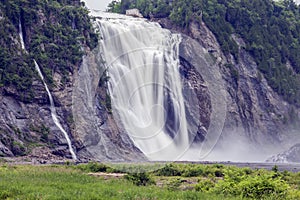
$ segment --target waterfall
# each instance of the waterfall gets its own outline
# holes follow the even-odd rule
[[[188,135],[181,81],[179,73],[179,45],[181,41],[181,36],[160,27],[158,23],[149,22],[146,20],[127,17],[123,16],[112,15],[110,16],[101,16],[97,23],[102,38],[101,45],[109,77],[108,88],[112,103],[113,114],[118,117],[136,146],[151,160],[175,160],[180,158],[189,147],[190,143]]]
[[[21,44],[21,48],[26,51],[25,45],[24,42],[23,34],[22,29],[21,21],[19,18],[19,35]]]
[[[43,83],[48,95],[50,102],[50,109],[52,118],[55,124],[64,135],[66,140],[67,140],[68,147],[71,154],[73,160],[77,160],[77,158],[72,146],[71,141],[67,133],[62,126],[58,119],[56,109],[54,103],[53,98],[49,89],[44,79],[44,77],[36,60],[33,60],[35,65],[35,69],[36,69]],[[27,52],[25,46],[23,36],[21,21],[19,19],[19,33],[21,44],[22,49],[26,52]]]
[[[67,133],[62,126],[58,119],[56,109],[54,103],[53,98],[49,89],[45,81],[42,73],[39,66],[35,60],[34,59],[35,68],[37,71],[39,75],[42,80],[48,95],[50,101],[50,105],[51,115],[53,120],[55,124],[64,135],[68,145],[70,153],[71,153],[73,159],[76,160],[77,160],[76,154],[75,153],[72,147],[70,138],[69,137]]]

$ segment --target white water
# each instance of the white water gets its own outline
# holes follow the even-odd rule
[[[50,105],[51,115],[53,120],[55,124],[64,135],[68,145],[70,153],[71,153],[73,159],[76,160],[77,160],[76,154],[75,153],[72,147],[70,138],[69,137],[67,133],[62,126],[57,117],[57,114],[53,99],[53,98],[49,89],[47,85],[44,80],[44,78],[39,66],[35,60],[34,61],[35,67],[38,72],[39,75],[42,80],[48,95],[50,101]]]
[[[21,23],[20,19],[19,22],[19,35],[21,44],[21,48],[27,52],[25,47],[23,35]]]
[[[50,101],[50,105],[51,115],[53,120],[55,124],[64,135],[67,141],[68,147],[71,154],[73,160],[77,160],[76,154],[75,153],[72,147],[71,141],[67,133],[62,126],[58,119],[56,109],[54,103],[53,98],[49,89],[44,79],[44,77],[41,71],[39,66],[35,60],[34,59],[35,68],[37,71],[44,85],[48,95]],[[19,21],[19,33],[21,44],[22,49],[26,52],[27,52],[25,46],[23,36],[22,28],[20,20]]]
[[[118,17],[115,15],[108,17],[98,20],[98,24],[102,39],[101,43],[104,56],[108,70],[109,80],[109,92],[111,97],[114,115],[119,117],[129,135],[137,147],[151,160],[175,160],[180,158],[190,145],[188,135],[181,81],[179,74],[179,45],[182,37],[178,34],[173,34],[169,31],[161,28],[158,23],[154,23],[141,19]],[[172,117],[172,122],[166,119]],[[169,129],[170,126],[174,128]]]

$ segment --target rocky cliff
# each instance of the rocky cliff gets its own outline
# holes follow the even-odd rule
[[[144,160],[145,158],[129,138],[124,128],[111,111],[110,98],[107,91],[105,71],[101,66],[101,48],[97,46],[95,36],[86,12],[80,6],[79,1],[73,1],[49,6],[42,4],[36,7],[30,3],[22,6],[21,1],[16,3],[11,2],[0,9],[0,23],[2,27],[9,23],[9,29],[2,29],[3,34],[10,36],[0,42],[6,47],[1,49],[1,67],[0,98],[0,156],[10,157],[25,156],[32,160],[60,160],[71,157],[68,150],[67,143],[63,135],[52,121],[48,97],[42,82],[34,70],[32,58],[36,59],[42,67],[54,99],[60,122],[67,131],[78,156],[82,161],[89,160]],[[180,71],[191,138],[195,139],[193,144],[196,148],[205,141],[203,159],[232,160],[263,160],[272,154],[280,152],[297,143],[297,122],[299,125],[299,109],[286,102],[271,89],[263,75],[259,71],[253,58],[245,51],[243,39],[233,34],[232,39],[238,44],[239,49],[237,59],[231,55],[223,53],[214,35],[203,22],[192,21],[186,29],[179,28],[166,19],[154,19],[164,27],[183,34],[183,38],[180,48]],[[23,28],[26,46],[30,54],[22,52],[18,31],[19,22]],[[26,73],[19,71],[9,71],[14,68],[4,59],[8,56],[15,59],[9,60],[21,69],[27,69]],[[72,5],[65,10],[65,15],[56,13],[66,4]],[[17,10],[12,15],[4,10],[9,7]],[[29,83],[23,83],[17,88],[18,82],[29,77]],[[66,44],[70,37],[77,39],[74,43]],[[74,54],[81,59],[70,60]],[[69,16],[67,21],[62,21],[65,16]],[[83,47],[84,53],[79,51],[79,47]],[[5,79],[4,75],[13,74]],[[31,15],[33,22],[27,19]],[[78,18],[85,19],[78,23]],[[207,156],[213,148],[214,151]],[[76,46],[79,39],[80,45]],[[9,41],[11,46],[6,45]],[[29,84],[24,88],[20,87]]]
[[[164,27],[188,36],[183,41],[181,47],[181,58],[182,68],[187,69],[191,72],[196,70],[198,75],[189,76],[187,81],[197,83],[197,84],[189,84],[190,89],[198,91],[200,85],[204,91],[200,92],[198,107],[202,116],[201,120],[205,127],[199,136],[204,139],[207,134],[207,129],[216,128],[210,124],[215,120],[219,120],[222,125],[220,132],[220,137],[214,149],[207,159],[222,160],[259,161],[265,160],[269,156],[287,149],[298,142],[299,109],[293,105],[286,102],[269,86],[264,76],[260,73],[254,60],[245,49],[245,44],[242,39],[233,34],[232,37],[238,45],[239,49],[238,60],[231,55],[225,56],[220,47],[215,36],[207,27],[204,22],[192,21],[187,29],[183,29],[174,25],[167,19],[152,19],[159,22]],[[214,73],[221,73],[219,83],[225,91],[225,94],[220,90],[217,98],[221,98],[227,104],[222,109],[222,104],[216,104],[215,107],[219,109],[219,115],[223,115],[224,121],[219,117],[214,119],[211,114],[212,104],[211,97],[217,89],[209,83],[211,75],[207,74],[208,69],[201,68],[203,61],[199,60],[199,54],[211,56],[212,61],[209,68],[216,68]],[[187,105],[195,105],[194,102],[188,102]],[[186,79],[186,71],[181,75]],[[207,85],[211,85],[210,89]]]
[[[72,133],[76,139],[76,141],[80,141],[81,145],[77,150],[77,154],[81,160],[102,160],[100,161],[112,160],[116,161],[145,160],[145,158],[138,148],[134,146],[127,133],[120,122],[115,120],[114,114],[112,114],[110,98],[107,89],[107,76],[105,70],[104,62],[102,59],[101,47],[99,46],[85,56],[84,56],[82,64],[74,74],[74,82],[72,92],[72,106],[74,125],[74,129]]]
[[[1,57],[0,102],[0,157],[16,157],[23,156],[21,160],[37,162],[56,162],[72,158],[68,148],[66,138],[53,121],[51,114],[49,98],[42,81],[34,69],[34,58],[39,64],[47,84],[53,97],[59,121],[67,132],[73,146],[80,161],[95,160],[144,160],[143,156],[128,138],[126,133],[118,126],[114,120],[109,107],[109,96],[106,91],[105,81],[101,74],[101,58],[98,43],[98,36],[93,28],[87,11],[79,1],[58,2],[54,1],[36,3],[19,1],[9,1],[0,6],[1,26],[7,26],[11,29],[2,29],[2,42],[4,47],[1,51]],[[14,68],[9,65],[15,65],[20,69],[25,68],[23,73]],[[20,37],[21,33],[24,39],[24,48]],[[23,79],[28,80],[27,86],[23,83]],[[17,63],[15,56],[20,60]],[[96,63],[88,66],[87,63]],[[10,64],[7,60],[12,60]]]
[[[57,112],[65,130],[69,133],[72,131],[72,114],[71,109],[72,98],[73,70],[80,65],[83,53],[79,51],[82,44],[87,49],[92,47],[92,38],[96,36],[92,31],[87,12],[81,5],[79,1],[57,2],[53,1],[45,2],[6,1],[0,4],[1,22],[1,54],[0,58],[1,62],[0,97],[1,120],[0,131],[0,152],[1,156],[24,156],[33,153],[33,158],[42,157],[48,160],[61,158],[60,156],[71,158],[67,148],[67,143],[64,136],[54,123],[51,117],[49,98],[42,82],[34,68],[34,58],[40,65],[43,73],[53,95],[55,104],[57,108]],[[81,46],[76,38],[81,36]],[[20,35],[23,36],[24,41],[21,41]],[[73,141],[72,134],[69,135]],[[77,20],[79,16],[81,20]],[[80,146],[79,142],[76,146]]]

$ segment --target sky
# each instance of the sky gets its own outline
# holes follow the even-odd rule
[[[86,2],[86,6],[90,9],[100,10],[105,11],[107,7],[107,5],[113,0],[84,0],[82,1]]]

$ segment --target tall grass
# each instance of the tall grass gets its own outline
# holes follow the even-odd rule
[[[170,190],[153,185],[147,186],[137,186],[125,179],[115,179],[105,180],[102,178],[89,176],[81,170],[75,169],[73,167],[61,166],[22,166],[4,165],[0,167],[0,199],[72,199],[125,199],[211,199],[233,199],[231,198],[226,198],[221,195],[213,194],[209,194],[193,191]]]
[[[6,164],[0,165],[0,199],[111,199],[210,199],[208,200],[220,199],[300,199],[300,173],[284,172],[280,172],[276,167],[271,171],[264,170],[260,169],[254,170],[247,168],[239,168],[230,166],[216,165],[186,164],[175,164],[177,163],[163,165],[158,169],[158,164],[151,165],[143,164],[127,164],[107,165],[99,163],[90,163],[83,165],[60,165],[42,166],[16,165]],[[117,178],[97,177],[89,175],[89,172],[99,172],[114,173],[124,172],[128,174]]]

